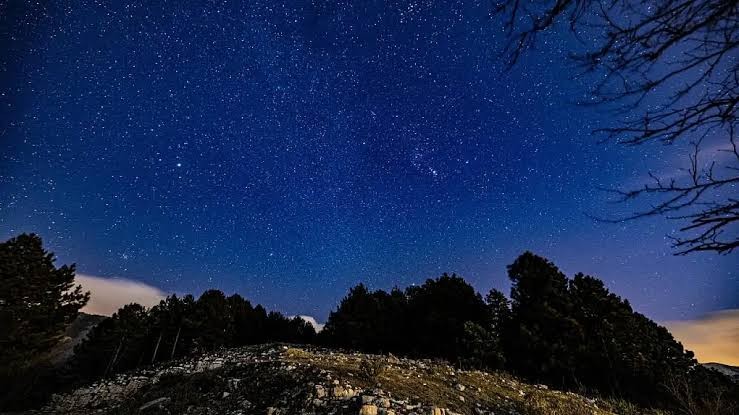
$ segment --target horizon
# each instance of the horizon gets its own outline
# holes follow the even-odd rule
[[[739,333],[739,309],[726,309],[707,313],[692,319],[657,321],[657,323],[665,327],[689,350],[693,351],[699,363],[718,363],[739,367],[739,351],[737,337]],[[164,292],[155,287],[132,280],[98,277],[77,273],[75,281],[92,294],[90,302],[79,311],[89,314],[110,316],[125,304],[137,303],[149,308],[157,304],[167,296],[176,295],[180,297],[190,294],[198,298],[203,292]],[[302,314],[288,315],[283,310],[268,307],[268,311],[279,311],[290,318],[299,317],[311,324],[317,332],[321,331],[328,317]],[[223,293],[227,295],[238,294],[250,301],[255,300],[242,293],[234,291]],[[335,301],[333,310],[337,307],[341,298]],[[370,291],[382,289],[369,286]],[[485,295],[475,287],[477,294]],[[425,280],[410,285],[420,285]],[[613,293],[627,300],[617,292]],[[261,304],[258,300],[254,304]],[[508,297],[509,293],[503,293]],[[567,274],[568,279],[572,276]],[[397,287],[403,289],[408,287]]]

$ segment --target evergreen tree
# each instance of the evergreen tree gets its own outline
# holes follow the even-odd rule
[[[220,347],[228,345],[233,337],[233,317],[229,308],[229,303],[221,290],[207,290],[200,297],[197,302],[194,316],[197,328],[197,345],[205,350],[214,350]]]
[[[34,234],[22,234],[0,244],[0,410],[12,409],[31,401],[44,398],[47,390],[55,384],[56,372],[48,360],[55,347],[63,337],[65,329],[76,317],[79,310],[89,301],[89,293],[82,292],[81,286],[74,286],[75,267],[64,265],[58,268],[54,265],[55,259],[53,254],[43,249],[42,239]]]
[[[194,300],[190,294],[180,298],[175,295],[172,295],[163,300],[149,311],[150,325],[150,345],[153,349],[151,355],[151,362],[165,361],[184,354],[177,351],[188,350],[188,346],[192,341],[193,332]]]
[[[145,308],[138,304],[132,303],[125,306],[93,328],[86,339],[76,346],[72,364],[77,374],[84,379],[94,378],[132,369],[138,366],[150,363],[146,358],[150,350],[148,346],[149,328],[149,317]]]
[[[575,368],[578,350],[584,339],[582,329],[576,320],[572,318],[572,310],[567,291],[567,279],[554,264],[543,258],[526,251],[512,264],[508,266],[508,274],[513,284],[511,289],[512,309],[511,333],[506,340],[510,366],[515,372],[535,380],[552,384],[571,387],[577,383]]]
[[[420,286],[407,288],[404,292],[396,288],[389,293],[381,290],[371,292],[362,284],[353,287],[339,305],[336,311],[332,312],[320,337],[326,344],[370,352],[391,352],[415,356],[434,357],[458,360],[469,345],[464,344],[466,334],[465,323],[471,322],[489,329],[487,307],[479,294],[461,278],[444,274],[439,279],[430,279]]]
[[[414,340],[409,337],[409,324],[411,324],[407,316],[408,312],[408,298],[403,291],[395,287],[389,293],[379,290],[373,293],[373,297],[377,308],[377,317],[375,335],[375,341],[372,352],[383,353],[391,352],[394,353],[406,353],[411,349],[410,345]]]
[[[231,343],[235,345],[242,345],[255,344],[260,341],[261,330],[259,325],[256,320],[258,318],[256,313],[250,302],[246,300],[237,293],[227,298],[228,306],[232,314],[233,322],[233,331]]]
[[[462,340],[462,350],[460,354],[460,361],[466,366],[481,369],[497,369],[502,367],[505,361],[500,345],[500,340],[496,332],[484,327],[479,324],[468,321],[464,325],[464,334]]]
[[[379,330],[379,308],[375,297],[363,283],[349,289],[347,296],[342,299],[336,311],[330,313],[329,318],[321,335],[330,345],[371,352],[377,351],[377,339],[376,334]]]
[[[76,317],[78,312],[89,300],[89,293],[83,293],[80,285],[74,287],[75,265],[58,267],[54,265],[55,259],[53,254],[43,249],[41,238],[33,234],[23,234],[0,244],[0,328],[0,377],[34,365],[43,359],[62,338],[66,326]]]
[[[487,306],[488,313],[489,325],[491,330],[498,333],[499,338],[503,336],[505,331],[509,328],[511,317],[510,303],[503,293],[495,289],[491,289],[484,299]]]
[[[408,299],[408,314],[409,322],[408,326],[412,347],[411,352],[416,355],[431,357],[439,357],[451,360],[456,360],[460,353],[462,340],[465,334],[464,324],[470,322],[481,325],[485,323],[486,317],[486,306],[480,295],[463,278],[453,275],[444,274],[437,279],[429,279],[423,285],[416,287],[410,287],[406,292]]]
[[[495,369],[500,369],[504,367],[506,360],[503,345],[503,340],[510,329],[510,313],[509,302],[502,292],[492,289],[485,298],[487,313],[483,324],[477,324],[469,321],[465,323],[464,348],[463,354],[460,358],[472,366],[480,368]]]

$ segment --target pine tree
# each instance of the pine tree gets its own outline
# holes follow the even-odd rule
[[[420,286],[407,289],[409,316],[409,332],[413,345],[413,354],[430,357],[440,357],[454,361],[461,352],[462,340],[465,334],[464,324],[468,322],[483,325],[486,319],[486,306],[480,295],[463,278],[453,275],[444,274],[436,279],[430,279]]]
[[[72,364],[79,377],[83,379],[94,378],[124,371],[148,364],[151,357],[148,353],[152,350],[148,346],[148,338],[151,333],[149,324],[150,319],[146,309],[141,305],[133,303],[124,306],[110,317],[104,320],[92,329],[88,336],[83,342],[76,346]]]
[[[233,337],[233,321],[228,301],[222,291],[218,290],[206,290],[199,298],[196,304],[195,313],[195,321],[197,328],[198,335],[196,337],[198,345],[205,350],[214,350],[224,346],[228,345]]]
[[[89,300],[89,293],[82,292],[81,286],[74,287],[75,265],[58,267],[54,265],[55,259],[53,254],[43,249],[41,238],[33,234],[22,234],[0,244],[0,328],[0,368],[3,376],[33,366],[43,360],[62,337],[66,326],[76,317],[78,312]]]
[[[507,354],[510,360],[510,365],[515,372],[533,379],[562,386],[574,386],[577,381],[574,370],[576,363],[577,350],[584,341],[582,329],[576,320],[572,318],[571,306],[567,290],[567,279],[556,266],[544,258],[525,251],[513,264],[508,266],[508,274],[513,284],[511,289],[512,307],[512,328],[507,343]]]
[[[377,340],[375,336],[378,330],[378,308],[375,298],[365,285],[360,284],[350,289],[348,294],[341,301],[336,311],[330,313],[328,321],[321,335],[327,343],[336,346],[371,352],[375,351]]]

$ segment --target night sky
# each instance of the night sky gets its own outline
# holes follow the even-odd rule
[[[5,239],[22,232],[37,232],[62,263],[76,262],[80,273],[137,280],[169,292],[198,294],[208,288],[218,288],[290,314],[308,314],[323,320],[351,285],[363,281],[373,288],[403,287],[448,272],[458,272],[482,292],[494,287],[509,291],[505,267],[526,249],[550,258],[568,274],[581,271],[601,277],[613,291],[630,299],[635,308],[660,321],[691,318],[710,311],[739,307],[739,268],[736,255],[696,254],[676,258],[667,238],[680,224],[656,218],[616,225],[594,221],[587,215],[614,216],[642,208],[646,202],[617,205],[599,187],[631,187],[643,183],[649,170],[671,174],[685,157],[680,148],[650,145],[633,148],[600,142],[589,131],[610,121],[605,111],[571,105],[586,94],[586,79],[575,81],[567,56],[577,42],[564,33],[551,33],[510,72],[504,71],[502,22],[490,17],[491,2],[297,2],[283,6],[269,0],[241,2],[165,2],[71,1],[34,5],[24,1],[0,2],[0,237]]]

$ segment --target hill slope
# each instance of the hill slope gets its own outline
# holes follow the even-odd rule
[[[90,331],[103,320],[109,317],[80,312],[75,320],[68,326],[62,339],[51,352],[51,361],[55,364],[60,364],[66,361],[73,355],[74,347],[85,339]]]
[[[64,395],[56,395],[45,409],[34,413],[77,414],[101,413],[120,414],[139,413],[162,414],[256,414],[279,415],[306,414],[418,415],[491,414],[584,414],[605,415],[617,413],[608,403],[520,382],[507,375],[458,370],[445,363],[352,353],[345,353],[299,346],[263,345],[221,351],[117,376]]]
[[[704,363],[703,366],[719,372],[727,376],[733,381],[739,383],[739,367],[735,366],[726,365],[726,364],[717,363],[711,362],[713,363]]]

